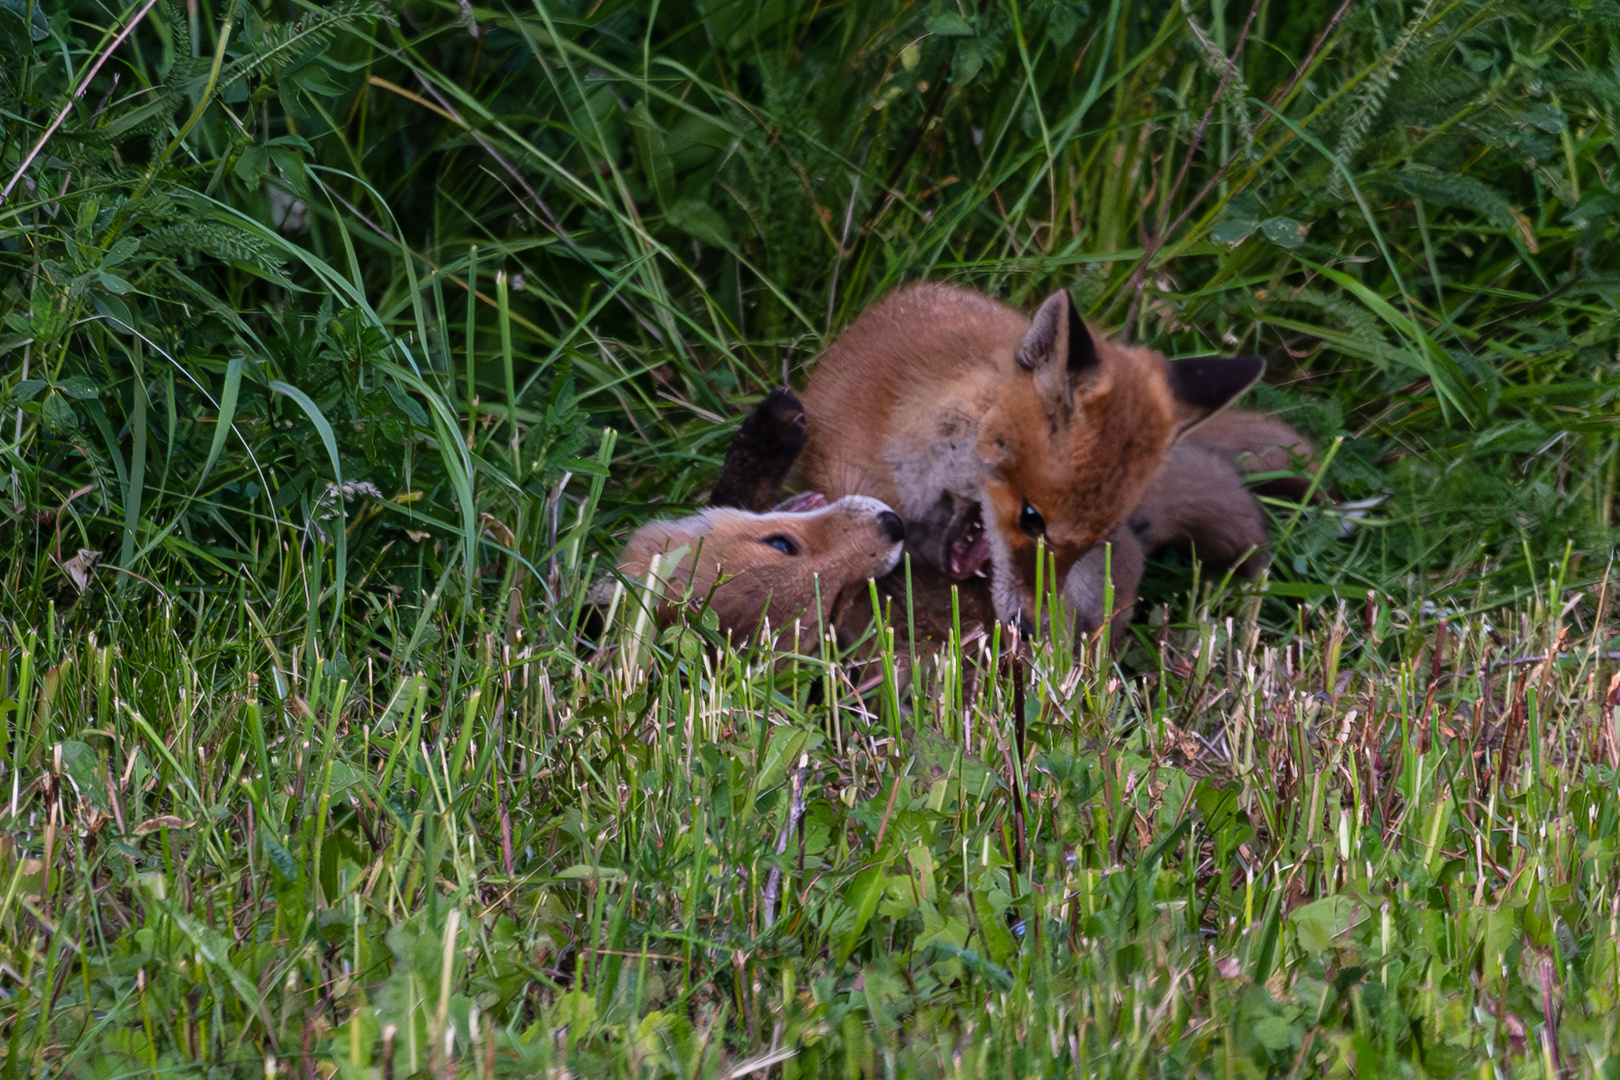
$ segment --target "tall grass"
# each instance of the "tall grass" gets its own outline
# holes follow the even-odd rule
[[[863,698],[836,665],[709,647],[699,625],[663,634],[648,666],[576,665],[441,612],[409,668],[382,663],[356,638],[267,633],[247,605],[223,602],[195,634],[170,613],[125,645],[15,634],[2,664],[13,810],[0,856],[7,1074],[99,1076],[220,1070],[233,1075],[796,1075],[1609,1074],[1616,1052],[1617,978],[1615,653],[1604,616],[1613,593],[1573,593],[1554,576],[1518,611],[1428,623],[1381,600],[1300,608],[1293,631],[1275,635],[1246,615],[1165,627],[1145,677],[1122,680],[1102,649],[1039,649],[1026,670],[958,652],[910,689]]]
[[[615,4],[48,4],[0,2],[0,582],[0,1073],[114,1076],[145,1072],[386,1076],[574,1073],[781,1074],[1608,1073],[1615,1038],[1614,747],[1609,561],[1615,477],[1614,5],[1463,1],[1314,4]],[[797,659],[707,649],[701,623],[660,637],[647,668],[593,664],[574,636],[583,588],[629,523],[699,503],[737,415],[772,384],[800,379],[823,342],[885,288],[920,277],[962,280],[1023,305],[1068,286],[1096,322],[1176,355],[1258,350],[1271,364],[1258,396],[1333,452],[1326,482],[1362,510],[1286,514],[1265,591],[1231,592],[1183,562],[1162,562],[1122,665],[1046,647],[1025,670],[948,663],[911,688],[860,695],[808,645]]]

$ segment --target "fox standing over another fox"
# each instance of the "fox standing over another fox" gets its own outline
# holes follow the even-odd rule
[[[868,311],[828,350],[810,381],[805,405],[785,386],[768,395],[741,424],[711,495],[711,509],[684,520],[649,522],[632,537],[618,563],[622,575],[643,580],[656,565],[664,586],[659,621],[673,618],[675,604],[709,603],[726,631],[748,638],[765,617],[779,629],[808,616],[849,643],[863,636],[872,614],[863,582],[874,577],[884,605],[911,604],[893,613],[920,639],[944,641],[959,618],[962,629],[1012,617],[1028,628],[1037,540],[1044,539],[1058,560],[1066,603],[1082,633],[1128,621],[1148,553],[1161,547],[1194,548],[1202,558],[1253,577],[1266,564],[1266,518],[1243,478],[1267,473],[1260,491],[1299,497],[1309,484],[1286,475],[1312,448],[1289,425],[1260,412],[1221,409],[1256,379],[1263,364],[1255,357],[1168,362],[1156,351],[1095,342],[1064,292],[1047,300],[1033,320],[967,289],[925,284],[895,291]],[[783,481],[796,469],[809,488],[781,503]],[[906,572],[895,569],[903,540],[916,557]]]
[[[1156,351],[1093,338],[1066,290],[1052,295],[1031,318],[1005,304],[960,286],[928,283],[900,287],[863,313],[820,357],[803,394],[809,436],[797,471],[803,486],[832,498],[855,494],[875,497],[894,507],[906,524],[906,549],[954,582],[987,576],[994,618],[1031,629],[1038,544],[1043,540],[1061,577],[1124,521],[1138,504],[1175,440],[1247,390],[1264,370],[1258,356],[1170,361]]]

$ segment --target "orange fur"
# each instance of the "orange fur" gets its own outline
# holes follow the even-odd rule
[[[1300,463],[1309,471],[1313,448],[1296,430],[1272,415],[1232,408],[1195,427],[1169,451],[1162,466],[1124,525],[1111,532],[1114,630],[1116,644],[1136,602],[1146,556],[1165,546],[1190,551],[1206,564],[1220,568],[1232,566],[1244,577],[1257,577],[1269,562],[1267,514],[1245,483],[1246,476],[1268,476],[1259,489],[1294,495],[1303,494]],[[1102,622],[1103,557],[1100,545],[1082,558],[1065,582],[1064,594],[1082,632],[1093,632]]]
[[[1033,317],[966,288],[936,283],[901,287],[867,310],[822,355],[802,396],[810,436],[797,473],[806,487],[833,496],[862,493],[889,502],[907,522],[907,551],[958,582],[988,565],[991,608],[998,619],[1015,622],[1032,610],[1037,541],[1043,538],[1062,575],[1117,526],[1141,497],[1174,438],[1252,383],[1261,369],[1258,360],[1210,361],[1208,369],[1173,369],[1159,352],[1097,339],[1081,322],[1065,292],[1050,297]],[[988,547],[977,542],[979,522]],[[1209,390],[1188,383],[1203,378]]]
[[[803,619],[830,625],[833,607],[840,595],[892,570],[900,556],[903,525],[887,506],[872,498],[847,497],[809,511],[760,513],[716,507],[677,521],[654,521],[642,527],[628,541],[617,565],[626,579],[646,581],[658,558],[655,586],[661,597],[656,615],[662,624],[672,621],[679,605],[708,603],[719,619],[720,628],[740,641],[751,637],[765,620],[780,631]],[[680,552],[673,565],[662,565],[665,556]],[[773,540],[791,549],[790,553],[779,550]]]

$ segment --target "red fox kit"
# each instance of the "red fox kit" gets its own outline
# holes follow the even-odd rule
[[[1092,632],[1104,621],[1106,569],[1114,586],[1112,609],[1116,632],[1129,621],[1148,554],[1161,547],[1192,548],[1208,565],[1237,567],[1244,576],[1258,575],[1268,557],[1265,513],[1244,482],[1245,475],[1262,475],[1259,491],[1299,498],[1309,483],[1293,471],[1299,461],[1309,461],[1312,448],[1296,431],[1273,416],[1246,410],[1227,410],[1199,426],[1171,448],[1129,518],[1106,536],[1111,552],[1097,544],[1077,561],[1063,584],[1063,597],[1081,632]],[[783,387],[772,393],[740,426],[711,500],[761,512],[778,501],[780,484],[804,446],[805,421],[798,399]],[[965,632],[994,620],[985,578],[957,581],[926,562],[913,560],[909,579],[897,569],[879,581],[879,593],[899,625],[908,625],[919,640],[946,641],[956,618]],[[852,642],[862,634],[872,614],[863,591],[839,604],[833,615],[841,639]],[[821,497],[807,492],[777,508],[812,504]],[[951,591],[954,584],[959,594],[953,615]]]
[[[657,614],[660,623],[672,621],[678,604],[708,602],[718,616],[720,628],[739,642],[751,637],[765,619],[778,629],[802,619],[807,625],[831,625],[834,605],[853,587],[865,594],[867,580],[890,572],[900,559],[904,529],[901,519],[876,499],[851,495],[834,501],[797,500],[803,508],[762,514],[719,506],[676,521],[654,521],[632,535],[617,563],[625,578],[645,581],[652,573],[660,598]]]
[[[1297,469],[1299,463],[1308,463],[1314,449],[1290,426],[1268,414],[1234,408],[1209,419],[1169,449],[1161,468],[1126,521],[1108,536],[1116,641],[1135,604],[1147,554],[1166,547],[1193,551],[1202,562],[1215,567],[1234,566],[1241,576],[1256,577],[1269,562],[1267,516],[1244,478],[1262,476],[1254,491],[1299,500],[1311,486]],[[1081,558],[1064,583],[1064,597],[1082,632],[1094,631],[1103,621],[1104,553],[1100,545]]]
[[[1174,440],[1252,386],[1264,367],[1259,357],[1209,358],[1169,362],[1157,351],[1094,339],[1064,290],[1051,296],[1032,317],[971,290],[944,284],[917,284],[896,289],[861,315],[819,359],[803,395],[809,437],[798,470],[804,486],[832,497],[861,493],[892,505],[906,523],[908,552],[955,582],[987,577],[993,618],[1026,624],[1033,611],[1037,543],[1044,540],[1061,576],[1123,521],[1140,500]]]
[[[655,570],[659,622],[670,622],[678,604],[709,602],[722,628],[740,641],[753,635],[763,620],[784,629],[797,620],[832,626],[837,605],[868,607],[866,581],[890,573],[901,558],[904,523],[885,503],[858,494],[830,502],[818,493],[803,493],[775,506],[781,484],[805,442],[805,417],[797,398],[785,388],[772,394],[746,418],[733,440],[707,510],[677,521],[653,521],[633,533],[618,561],[618,570],[628,579],[645,581]],[[599,590],[596,603],[607,602],[606,590]]]

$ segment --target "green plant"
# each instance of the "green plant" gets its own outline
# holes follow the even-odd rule
[[[1243,617],[1163,626],[1158,653],[1140,677],[1122,680],[1102,647],[1040,648],[1022,665],[946,652],[906,693],[856,694],[849,671],[821,659],[718,648],[701,620],[660,635],[645,665],[570,664],[568,655],[505,644],[489,619],[438,612],[410,670],[375,664],[364,634],[262,624],[249,605],[221,601],[195,633],[170,608],[127,641],[58,640],[8,626],[0,643],[0,711],[15,794],[0,855],[0,944],[7,995],[0,1012],[5,1074],[97,1076],[218,1069],[233,1075],[737,1075],[769,1066],[789,1075],[1124,1075],[1408,1073],[1605,1074],[1616,1052],[1615,741],[1611,582],[1561,582],[1555,569],[1521,608],[1431,619],[1386,603],[1308,605],[1283,633]]]

